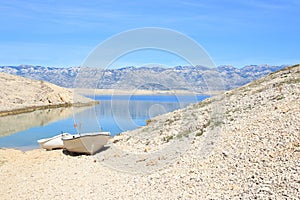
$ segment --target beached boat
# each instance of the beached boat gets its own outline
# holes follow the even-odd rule
[[[70,152],[80,153],[93,155],[101,150],[107,142],[110,136],[110,132],[96,132],[92,133],[83,133],[74,135],[70,135],[62,138],[64,146],[65,149]]]
[[[62,149],[63,147],[63,143],[62,138],[68,136],[72,135],[68,133],[63,133],[61,134],[60,134],[50,138],[46,138],[38,140],[37,141],[41,147],[42,148],[48,150],[58,149]]]

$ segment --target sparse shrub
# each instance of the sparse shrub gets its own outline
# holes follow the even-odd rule
[[[170,125],[175,121],[171,119],[167,119],[166,122],[166,124]]]
[[[168,142],[173,139],[174,139],[173,135],[168,135],[170,136],[165,136],[163,139],[163,141]]]
[[[196,134],[195,136],[198,137],[198,136],[202,136],[203,134],[203,130],[201,128]]]
[[[184,137],[188,137],[188,136],[190,133],[190,131],[186,130],[184,131],[183,132],[176,135],[176,138],[180,139],[180,138]]]
[[[125,141],[126,142],[130,140],[131,138],[131,136],[130,136],[126,138]]]
[[[278,95],[276,98],[276,100],[280,100],[284,99],[284,96],[282,95]]]
[[[286,82],[286,83],[291,84],[295,84],[300,83],[300,78],[294,78],[296,79],[291,79]]]
[[[222,123],[222,121],[218,120],[216,121],[214,121],[213,126],[213,127],[217,127],[221,125]]]
[[[202,127],[206,128],[210,126],[211,120],[207,120],[209,121]]]

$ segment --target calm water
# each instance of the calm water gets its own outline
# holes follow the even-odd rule
[[[0,147],[7,147],[16,148],[24,150],[38,148],[37,140],[42,138],[51,137],[62,132],[67,132],[71,133],[97,131],[101,130],[106,131],[110,131],[113,136],[124,131],[131,130],[146,124],[146,120],[155,116],[169,112],[181,108],[186,107],[188,104],[200,101],[208,97],[203,95],[195,96],[161,96],[163,95],[151,96],[136,95],[130,96],[116,96],[105,95],[92,97],[100,101],[99,105],[93,107],[83,108],[63,108],[46,110],[5,117],[0,117]],[[73,127],[76,123],[76,128]]]

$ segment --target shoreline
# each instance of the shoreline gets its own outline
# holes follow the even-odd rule
[[[58,104],[46,105],[34,106],[30,106],[26,107],[26,106],[23,108],[19,108],[15,109],[7,110],[0,111],[0,117],[8,116],[11,115],[15,115],[25,113],[27,113],[39,110],[44,110],[54,108],[71,107],[80,107],[91,106],[99,104],[99,102],[97,101],[90,101],[92,102],[82,103],[68,103]]]
[[[212,96],[220,94],[224,92],[226,91],[214,91],[202,93],[200,92],[195,92],[183,90],[131,90],[111,89],[97,89],[79,88],[74,88],[73,91],[76,92],[81,95],[212,95]]]
[[[76,89],[72,89],[74,93],[76,91],[78,94],[83,95],[120,95],[118,96],[127,95],[144,95],[148,96],[153,95],[161,96],[166,95],[176,95],[180,96],[189,95],[205,95],[214,96],[224,92],[225,91],[215,91],[203,93],[199,93],[195,92],[180,90],[165,91],[159,90],[129,90],[107,89],[78,89],[74,88]],[[0,110],[0,117],[25,113],[27,113],[39,110],[43,110],[52,108],[73,107],[80,107],[91,106],[99,104],[99,101],[94,101],[83,103],[64,103],[54,104],[42,105],[26,106],[19,108],[14,108],[7,110]]]
[[[32,106],[2,111],[0,111],[0,117],[12,116],[27,113],[34,112],[40,110],[44,110],[58,108],[80,107],[85,107],[97,105],[101,102],[99,101],[94,100],[89,102],[83,103],[64,103],[48,105]],[[132,91],[116,90],[96,90],[96,93],[100,95],[103,94],[112,95],[115,91],[117,95],[123,96],[131,94]],[[154,95],[152,96],[159,95],[157,96],[164,95],[168,95],[170,96],[175,94],[169,93],[172,91],[168,92],[162,93],[162,91],[156,91],[138,90],[135,95]],[[7,147],[1,148],[0,146],[0,149],[11,149],[18,150],[24,152],[32,151],[33,150],[39,149],[43,150],[38,146],[25,146],[23,147]],[[197,93],[199,94],[194,94],[184,91],[176,91],[178,96],[185,95],[209,95],[207,94],[203,94]],[[117,136],[123,133],[120,133],[116,135],[109,139],[113,140],[115,136]],[[92,90],[84,90],[90,93],[95,90],[90,89]]]

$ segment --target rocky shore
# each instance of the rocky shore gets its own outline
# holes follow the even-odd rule
[[[0,149],[0,175],[1,185],[0,189],[1,199],[298,199],[300,192],[300,89],[300,65],[284,69],[239,88],[214,97],[180,110],[153,118],[148,120],[146,126],[133,131],[125,132],[118,136],[114,137],[103,151],[93,156],[79,156],[73,157],[65,154],[61,151],[50,151],[36,150],[25,152],[9,149]]]
[[[38,81],[16,76],[3,73],[0,73],[0,116],[16,114],[42,109],[52,108],[65,107],[80,105],[91,105],[96,103],[92,100],[79,95],[74,95],[74,92],[72,90],[60,87],[53,84],[42,81]]]

